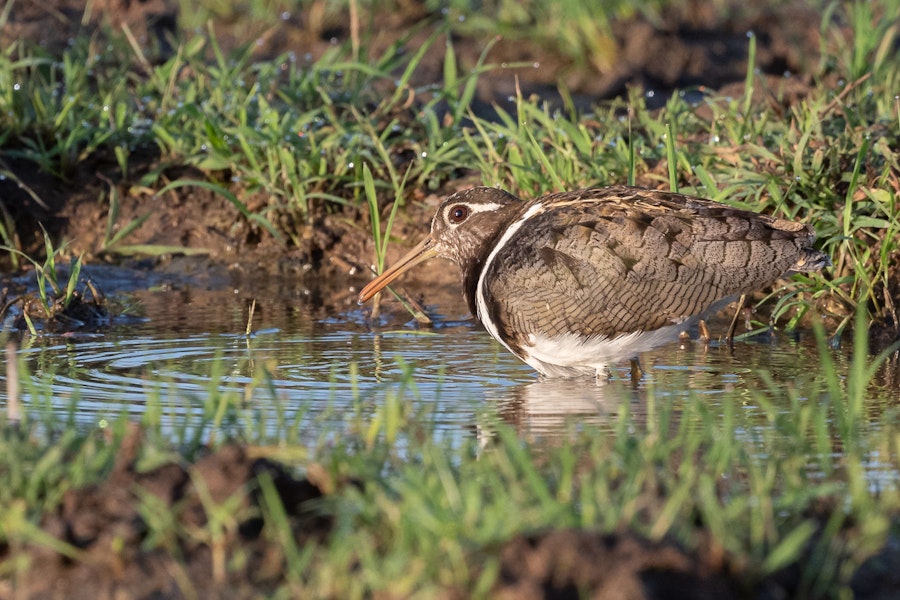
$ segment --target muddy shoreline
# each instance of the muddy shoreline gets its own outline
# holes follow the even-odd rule
[[[120,225],[147,216],[142,226],[128,236],[128,245],[184,246],[205,254],[211,261],[248,272],[263,272],[278,276],[302,276],[314,270],[320,279],[341,273],[364,280],[372,252],[367,217],[359,207],[315,206],[310,221],[292,233],[296,243],[279,244],[271,235],[245,220],[229,202],[204,188],[179,188],[162,197],[136,184],[145,173],[162,169],[162,182],[183,178],[205,180],[206,174],[181,167],[166,170],[156,148],[142,148],[129,156],[129,176],[123,179],[113,156],[95,151],[63,180],[54,178],[24,159],[4,158],[5,165],[29,191],[9,178],[0,179],[0,190],[26,253],[39,253],[43,245],[41,225],[54,240],[70,240],[69,254],[93,261],[122,261],[121,255],[103,251],[103,237],[111,193],[121,197]],[[555,103],[558,75],[584,110],[593,104],[625,94],[630,87],[655,92],[652,97],[661,102],[675,90],[699,86],[738,94],[747,71],[747,32],[756,35],[758,71],[779,80],[787,101],[805,96],[810,80],[807,74],[817,63],[819,46],[818,15],[803,3],[790,3],[777,15],[737,9],[724,18],[711,9],[674,12],[655,25],[641,19],[614,23],[619,56],[614,68],[602,72],[568,60],[548,47],[512,39],[497,40],[488,57],[489,63],[538,63],[540,68],[504,68],[480,79],[475,110],[490,113],[493,102],[502,103],[519,88],[525,96],[534,94]],[[46,8],[21,2],[15,6],[0,42],[29,38],[52,52],[61,51],[71,35],[106,36],[104,26],[128,27],[141,43],[159,42],[159,61],[174,50],[165,39],[177,26],[177,7],[161,0],[143,3],[108,1],[95,3],[92,19],[82,24],[79,2],[61,0]],[[296,14],[270,35],[257,40],[253,60],[268,60],[290,51],[310,62],[350,38],[346,23],[338,20],[312,31],[307,14]],[[404,12],[374,15],[366,50],[376,57],[415,26],[420,29],[404,45],[410,53],[441,25],[441,13],[430,13],[417,3],[407,3]],[[437,191],[410,190],[406,213],[394,234],[412,242],[426,231],[428,222],[439,199],[460,188],[482,183],[471,173]],[[441,81],[444,44],[434,44],[413,76],[418,84]],[[473,67],[488,40],[456,34],[453,39],[461,70]],[[216,22],[218,41],[226,51],[240,44],[241,23]],[[240,198],[250,211],[266,206],[269,199],[263,194],[243,194]],[[221,173],[218,181],[229,182],[229,173]]]
[[[382,485],[378,482],[332,481],[321,465],[309,464],[303,477],[254,448],[228,443],[188,464],[169,462],[143,472],[137,466],[145,443],[138,425],[130,426],[112,469],[106,480],[66,492],[58,509],[42,518],[41,530],[68,545],[75,556],[67,556],[39,543],[14,548],[0,547],[0,562],[7,562],[12,553],[27,552],[32,558],[28,575],[0,581],[0,597],[80,599],[145,598],[259,598],[288,584],[282,547],[268,539],[261,516],[265,503],[263,487],[268,486],[282,503],[291,535],[299,547],[324,543],[334,527],[334,517],[320,509],[349,486]],[[568,598],[588,590],[593,598],[694,599],[795,597],[803,572],[802,560],[763,578],[735,560],[698,528],[699,546],[692,552],[669,538],[653,541],[633,532],[602,533],[588,530],[553,529],[517,536],[496,547],[473,550],[469,559],[473,573],[479,572],[487,555],[499,559],[499,575],[490,597],[516,599]],[[149,526],[138,509],[151,495],[158,506],[164,506],[180,529],[201,531],[209,525],[206,503],[232,503],[235,519],[215,545],[180,537],[176,548],[148,545]],[[888,600],[900,586],[900,576],[893,567],[900,558],[897,542],[891,542],[862,565],[850,583],[856,598],[863,600]],[[808,514],[822,536],[834,507],[822,505]],[[240,567],[225,568],[225,557],[246,556]],[[465,598],[466,590],[444,589],[444,598]],[[816,544],[807,544],[811,558]]]

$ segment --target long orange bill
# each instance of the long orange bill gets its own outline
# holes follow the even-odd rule
[[[358,297],[358,303],[363,304],[388,285],[399,276],[414,266],[437,255],[433,239],[429,236],[412,249],[396,263],[373,280],[362,289]]]

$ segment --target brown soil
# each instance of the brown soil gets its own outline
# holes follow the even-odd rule
[[[607,534],[574,530],[556,530],[542,534],[513,538],[501,551],[501,572],[496,597],[505,600],[537,600],[543,598],[570,598],[584,597],[610,599],[709,599],[741,597],[738,578],[729,574],[725,565],[687,552],[675,544],[667,541],[653,542],[631,533]]]
[[[352,305],[353,290],[368,281],[368,264],[373,254],[366,212],[354,208],[318,207],[309,224],[294,224],[291,214],[283,216],[296,241],[283,246],[257,225],[245,220],[227,200],[204,188],[179,188],[160,201],[152,191],[133,184],[144,174],[161,168],[155,150],[145,149],[129,156],[130,178],[124,181],[113,157],[98,152],[76,166],[65,182],[46,175],[29,162],[0,157],[0,163],[41,199],[39,204],[11,178],[0,179],[0,199],[13,218],[24,252],[39,256],[43,247],[41,224],[57,244],[66,239],[69,256],[84,255],[88,263],[102,261],[122,262],[121,256],[104,252],[103,243],[108,210],[106,199],[115,191],[122,200],[118,224],[151,215],[125,242],[130,245],[167,245],[205,251],[212,264],[225,265],[244,281],[253,275],[286,277],[313,288],[333,306]],[[558,98],[557,83],[563,81],[580,107],[627,92],[627,86],[656,91],[655,101],[661,104],[674,89],[700,85],[739,95],[747,68],[747,31],[757,36],[757,66],[768,78],[771,95],[787,103],[806,94],[811,69],[818,63],[819,16],[802,2],[791,2],[772,14],[735,4],[726,16],[696,4],[692,9],[664,15],[660,25],[638,19],[614,24],[615,60],[603,68],[578,63],[545,45],[518,39],[499,39],[487,57],[490,63],[538,62],[541,68],[503,68],[480,78],[474,110],[490,115],[492,102],[503,102],[520,87],[524,95],[537,94],[553,101]],[[141,46],[158,60],[172,52],[168,35],[177,28],[177,3],[170,0],[102,0],[92,3],[91,18],[84,24],[84,3],[77,0],[56,0],[46,3],[18,1],[0,37],[2,45],[21,38],[36,41],[52,51],[63,48],[71,36],[87,34],[102,39],[109,29],[127,26]],[[216,23],[216,38],[226,50],[254,38],[255,59],[267,59],[290,51],[310,62],[351,37],[346,17],[318,13],[309,7],[269,30],[249,33],[238,16]],[[399,2],[404,9],[363,18],[363,43],[374,56],[418,26],[406,45],[411,52],[439,26],[440,14],[428,12],[422,2]],[[460,188],[482,183],[472,176],[451,181],[437,193],[416,189],[394,234],[412,241],[426,233],[429,219],[440,198]],[[434,43],[414,75],[417,85],[441,80],[444,44]],[[453,269],[426,269],[407,279],[428,278],[427,285],[419,288],[457,294],[458,277]],[[455,34],[454,45],[462,71],[474,65],[489,40]],[[161,182],[189,178],[205,179],[203,174],[180,168],[162,172]],[[251,210],[266,207],[269,197],[243,194],[240,199]],[[389,249],[388,261],[397,258],[404,249],[396,244]],[[167,255],[154,260],[157,265],[172,259]],[[657,185],[649,179],[638,184]]]
[[[43,244],[39,222],[56,239],[70,240],[71,255],[85,253],[89,260],[103,260],[102,246],[108,203],[97,201],[115,186],[123,199],[120,224],[150,213],[150,218],[126,240],[130,244],[161,244],[207,250],[212,261],[270,273],[314,273],[320,282],[332,274],[355,273],[364,282],[366,257],[372,256],[364,215],[349,207],[344,214],[334,214],[334,207],[319,211],[311,224],[298,231],[299,245],[279,246],[270,235],[244,220],[226,200],[203,188],[178,189],[162,202],[131,183],[159,165],[154,150],[130,156],[131,181],[122,181],[114,159],[101,153],[78,165],[65,182],[51,178],[26,161],[4,159],[7,167],[44,202],[42,206],[10,179],[0,180],[0,197],[14,219],[26,253],[39,252]],[[703,85],[712,88],[740,85],[747,71],[747,31],[754,31],[758,40],[757,63],[764,74],[772,74],[787,101],[805,94],[808,73],[818,60],[818,16],[802,3],[794,3],[773,14],[736,7],[726,19],[704,8],[664,16],[664,27],[638,20],[615,24],[616,59],[604,69],[578,64],[546,47],[516,39],[500,39],[489,54],[489,62],[539,62],[540,68],[500,69],[481,79],[475,108],[488,113],[491,103],[513,95],[518,82],[523,92],[555,99],[558,79],[565,81],[577,103],[584,105],[624,93],[627,86],[656,90],[661,103],[672,89]],[[103,27],[127,25],[143,48],[153,48],[160,58],[171,52],[167,36],[177,25],[177,3],[165,0],[92,2],[92,19],[83,24],[84,3],[76,0],[55,0],[49,3],[17,1],[0,36],[0,45],[19,39],[32,39],[51,49],[60,49],[76,34],[103,35]],[[311,61],[350,36],[346,19],[327,15],[321,20],[310,10],[294,15],[274,29],[259,33],[255,47],[256,58],[265,59],[290,51]],[[375,56],[416,26],[426,23],[406,44],[413,49],[432,33],[439,19],[418,2],[400,3],[404,10],[374,15],[363,41]],[[411,210],[398,235],[416,237],[425,231],[437,195],[414,190]],[[441,80],[444,44],[434,44],[415,74],[419,83]],[[453,42],[463,69],[474,65],[488,40],[458,37]],[[225,48],[247,41],[248,33],[240,20],[216,23],[216,37]],[[250,210],[266,205],[267,197],[241,197]],[[162,179],[203,178],[201,173],[167,172]],[[453,188],[480,183],[473,179],[452,182]],[[781,77],[786,71],[796,74],[788,80]],[[448,273],[446,269],[433,269],[435,275]]]
[[[58,510],[42,519],[42,530],[76,549],[78,555],[70,558],[38,544],[24,548],[0,548],[0,561],[7,561],[13,552],[29,552],[30,569],[0,584],[0,598],[112,599],[117,598],[254,598],[284,581],[284,559],[275,543],[264,535],[259,486],[255,485],[262,473],[270,478],[290,522],[293,535],[301,545],[320,539],[330,529],[330,519],[310,513],[308,502],[322,497],[322,490],[308,479],[297,480],[279,465],[263,458],[253,459],[245,448],[229,444],[191,465],[168,463],[142,474],[136,468],[141,447],[141,432],[135,425],[125,442],[110,476],[102,483],[66,493]],[[234,526],[225,525],[217,545],[201,538],[209,522],[204,502],[218,506],[231,499],[236,500],[230,513]],[[138,506],[156,506],[171,522],[170,538],[149,545],[147,523]],[[233,555],[239,546],[247,559],[240,569],[224,568],[224,557]],[[198,532],[196,540],[176,533]]]
[[[19,566],[8,579],[0,579],[0,598],[80,599],[109,600],[117,598],[259,598],[288,583],[281,536],[290,535],[298,548],[325,542],[333,524],[326,510],[327,498],[348,485],[362,485],[354,481],[332,482],[316,464],[307,468],[307,478],[297,478],[277,462],[255,456],[252,448],[228,444],[188,465],[169,462],[142,473],[139,468],[144,443],[138,425],[130,428],[110,475],[103,482],[67,492],[57,510],[42,519],[41,530],[71,547],[76,555],[65,555],[39,542],[0,548],[0,564]],[[474,573],[488,554],[499,558],[499,576],[491,596],[500,599],[581,598],[636,600],[648,599],[794,598],[803,569],[795,563],[774,576],[759,580],[731,561],[721,548],[701,541],[698,551],[690,552],[670,540],[651,541],[629,531],[609,534],[569,529],[544,531],[516,537],[497,547],[481,549],[470,556]],[[896,544],[890,544],[859,570],[852,586],[858,599],[887,599],[900,586],[900,576],[892,566],[900,557]],[[263,515],[266,506],[259,481],[267,477],[284,509],[289,532],[266,527]],[[211,525],[211,509],[228,504],[230,510],[218,529]],[[444,594],[449,598],[466,597],[466,591],[451,589]],[[152,520],[168,524],[161,529],[148,526]],[[827,512],[818,519],[823,530],[828,522]],[[208,536],[216,530],[221,533],[213,543]],[[27,567],[18,559],[28,553]]]

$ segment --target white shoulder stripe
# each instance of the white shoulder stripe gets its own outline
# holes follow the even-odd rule
[[[476,287],[476,317],[493,337],[502,344],[512,353],[510,346],[500,337],[496,324],[491,320],[485,296],[485,277],[499,252],[524,224],[528,219],[544,210],[544,205],[536,204],[531,207],[517,220],[509,226],[495,245],[482,266]]]

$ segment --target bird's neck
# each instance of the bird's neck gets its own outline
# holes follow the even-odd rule
[[[481,272],[482,260],[474,260],[462,268],[462,287],[464,296],[466,300],[469,311],[473,316],[477,316],[476,297],[478,281]]]
[[[494,227],[483,235],[474,236],[467,242],[465,254],[459,256],[458,263],[462,272],[462,288],[469,310],[473,316],[477,316],[476,307],[476,300],[477,288],[485,263],[498,244],[504,243],[504,234],[522,217],[530,203],[518,202],[502,208],[493,215],[496,221]]]

